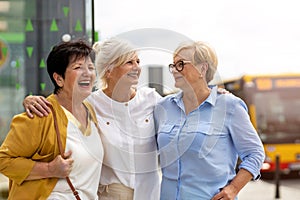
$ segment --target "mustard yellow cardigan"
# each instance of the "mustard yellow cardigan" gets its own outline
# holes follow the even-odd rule
[[[11,182],[11,186],[8,199],[18,200],[18,199],[22,200],[31,199],[38,200],[47,199],[58,181],[58,178],[47,178],[43,179],[26,181],[25,179],[30,173],[36,161],[43,162],[49,162],[59,155],[59,149],[56,137],[56,132],[54,126],[53,115],[51,114],[42,118],[35,116],[33,120],[27,117],[26,113],[18,114],[12,119],[10,130],[6,138],[0,148],[0,172],[9,178]],[[61,138],[63,149],[65,149],[68,120],[63,110],[53,94],[46,99],[52,103],[52,105],[56,113],[58,126],[61,134]],[[88,108],[92,116],[92,119],[95,123],[95,114],[93,109],[88,104]]]

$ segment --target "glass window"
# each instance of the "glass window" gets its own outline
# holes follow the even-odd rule
[[[299,133],[300,127],[300,118],[299,114],[300,102],[300,92],[295,92],[295,89],[286,89],[284,90],[277,90],[269,92],[262,92],[254,94],[254,103],[256,107],[256,111],[257,127],[262,139],[266,143],[280,143],[285,142],[290,143],[294,143],[295,141],[300,139]]]
[[[52,84],[48,76],[46,68],[46,59],[49,52],[53,45],[61,41],[64,35],[68,35],[70,39],[81,38],[91,41],[92,30],[91,9],[91,0],[75,0],[69,1],[53,0],[49,1],[43,0],[0,0],[0,114],[0,144],[2,143],[9,129],[10,121],[14,115],[24,111],[22,104],[24,97],[29,94],[49,95],[53,89]]]

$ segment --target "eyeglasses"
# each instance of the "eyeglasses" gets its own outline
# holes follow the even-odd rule
[[[191,63],[193,62],[189,61],[185,61],[181,60],[176,63],[174,64],[169,64],[169,70],[171,74],[173,72],[173,68],[174,68],[179,72],[183,71],[184,67],[184,65]]]

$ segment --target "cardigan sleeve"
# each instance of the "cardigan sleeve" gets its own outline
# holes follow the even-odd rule
[[[14,117],[11,123],[10,129],[8,133],[6,138],[2,144],[0,148],[0,172],[18,184],[22,184],[22,183],[27,177],[30,173],[35,163],[32,158],[36,153],[42,141],[42,134],[41,128],[39,125],[42,118],[36,117],[33,119],[28,118],[25,113],[23,113]]]

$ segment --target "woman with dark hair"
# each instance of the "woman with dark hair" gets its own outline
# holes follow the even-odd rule
[[[10,179],[10,183],[9,199],[75,199],[72,189],[68,186],[67,176],[82,199],[97,199],[97,191],[99,183],[102,165],[103,155],[103,149],[97,126],[97,120],[93,109],[90,104],[84,101],[91,93],[96,75],[93,62],[94,58],[94,53],[91,47],[83,41],[78,41],[64,42],[59,44],[52,49],[47,59],[47,70],[52,82],[54,86],[54,93],[47,97],[48,106],[53,108],[52,112],[46,117],[31,119],[24,113],[15,116],[12,121],[10,130],[0,149],[0,171]],[[59,141],[61,141],[62,152],[60,152]],[[57,134],[57,127],[60,133],[60,138]]]

